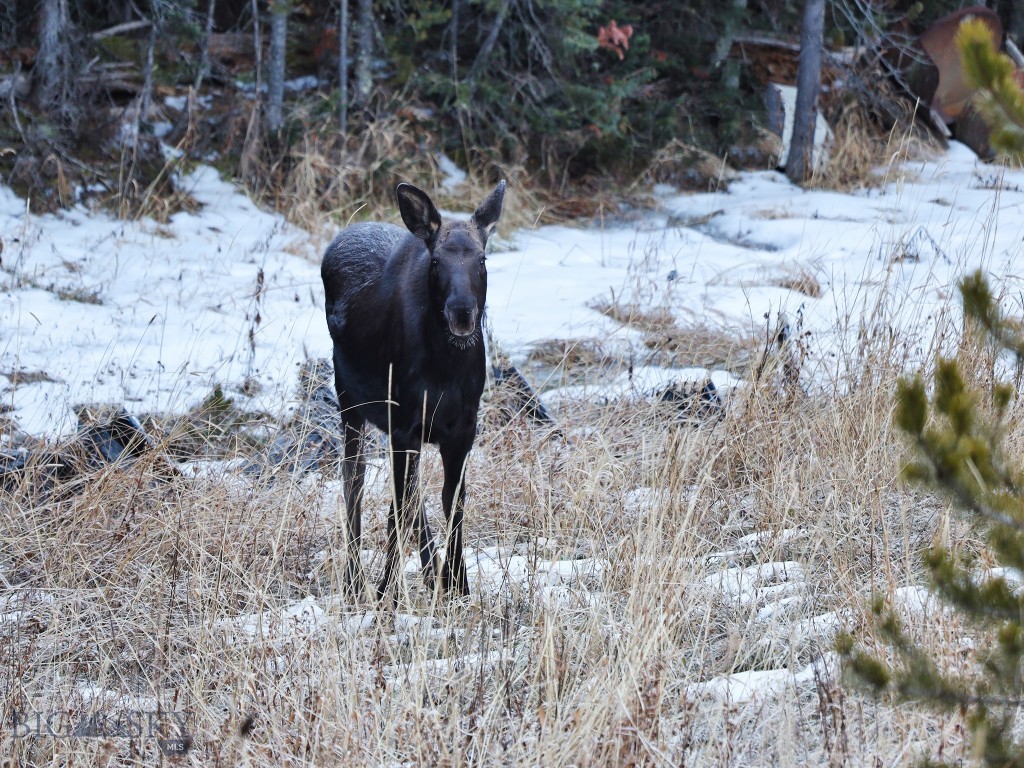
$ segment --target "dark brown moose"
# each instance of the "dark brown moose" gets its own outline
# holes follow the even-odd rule
[[[394,499],[388,516],[386,561],[377,596],[383,600],[397,569],[400,531],[416,530],[425,585],[433,589],[438,571],[438,557],[422,503],[414,498],[418,457],[424,443],[438,444],[443,466],[442,506],[447,520],[446,555],[441,574],[441,587],[457,596],[469,593],[463,546],[464,469],[475,438],[479,403],[485,380],[485,354],[482,331],[487,285],[485,246],[502,213],[505,184],[502,180],[467,221],[443,221],[429,196],[411,184],[400,183],[395,192],[406,229],[383,223],[358,223],[343,229],[326,249],[321,270],[325,290],[327,322],[334,346],[333,362],[345,444],[343,470],[348,536],[347,586],[354,595],[363,591],[363,577],[360,565],[361,503],[365,470],[362,440],[367,421],[387,434],[391,441]]]

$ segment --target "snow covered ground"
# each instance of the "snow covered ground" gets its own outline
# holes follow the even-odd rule
[[[642,334],[593,309],[609,301],[665,309],[683,325],[705,323],[750,335],[783,311],[813,334],[812,351],[822,377],[838,368],[862,332],[897,325],[900,337],[921,340],[908,355],[925,357],[931,329],[956,313],[955,280],[978,265],[992,272],[1009,307],[1020,292],[1019,250],[1024,231],[1024,173],[985,165],[957,144],[939,158],[893,167],[886,187],[852,194],[801,190],[776,173],[743,173],[726,193],[682,195],[659,189],[660,209],[633,223],[599,228],[547,227],[503,234],[490,258],[489,320],[495,341],[516,360],[544,341],[589,339],[641,350]],[[203,209],[168,222],[122,222],[83,209],[36,217],[11,192],[0,187],[0,403],[27,433],[46,435],[74,429],[74,403],[121,402],[133,413],[186,410],[220,384],[242,406],[280,414],[292,399],[300,362],[330,354],[314,238],[255,206],[211,169],[201,168],[186,180]],[[618,639],[658,626],[656,640],[671,637],[643,606],[698,608],[680,627],[708,627],[703,647],[736,645],[734,661],[706,665],[711,674],[683,678],[671,695],[729,716],[752,713],[770,729],[779,719],[761,715],[766,700],[811,700],[836,670],[831,638],[855,618],[846,608],[826,609],[815,592],[834,571],[815,574],[810,564],[829,560],[829,547],[803,549],[813,536],[840,539],[833,522],[868,528],[827,490],[803,519],[705,510],[715,533],[694,551],[659,531],[674,507],[686,506],[687,536],[700,537],[691,516],[701,498],[618,467],[622,487],[607,491],[594,466],[591,492],[577,487],[588,474],[563,472],[563,488],[539,485],[539,496],[525,495],[496,538],[470,541],[466,553],[473,594],[482,606],[526,602],[543,631],[618,648]],[[517,624],[505,636],[483,621],[479,645],[458,618],[355,610],[333,591],[286,598],[274,589],[239,608],[215,598],[204,606],[217,619],[204,634],[205,652],[222,647],[290,674],[317,637],[333,640],[323,661],[338,660],[337,641],[351,670],[378,675],[366,688],[397,707],[424,703],[417,687],[430,677],[455,688],[454,678],[496,679],[496,668],[533,678],[534,645],[515,640]],[[228,560],[264,547],[223,546],[222,518],[262,543],[296,525],[337,524],[342,507],[338,480],[307,477],[299,491],[289,487],[281,524],[263,517],[275,489],[209,463],[184,467],[197,481],[189,492],[218,524],[192,530],[198,552],[206,546]],[[0,631],[33,620],[41,628],[60,623],[34,617],[52,603],[81,597],[71,590],[40,590],[0,598]],[[614,697],[617,671],[611,662],[582,672],[578,688],[564,697],[586,709]],[[535,469],[510,462],[473,488],[477,515],[488,515],[488,500],[520,488]],[[389,499],[384,461],[372,456],[364,506],[367,528],[380,530]],[[660,558],[678,604],[660,582],[655,595],[625,590],[646,559]],[[934,616],[942,611],[917,585],[896,586],[893,602],[909,616]],[[589,549],[573,537],[579,516],[608,512],[608,527]],[[616,451],[587,453],[583,431],[556,451],[557,463],[586,462]],[[631,531],[651,531],[637,551],[621,546],[613,529],[622,517]],[[82,701],[115,695],[111,681],[80,679]],[[689,659],[695,635],[686,634],[657,652]],[[656,387],[660,368],[639,364],[633,374],[643,387]],[[330,545],[307,560],[300,567],[315,570],[334,554]],[[753,488],[750,506],[769,504],[776,488]],[[174,516],[154,514],[135,535],[146,536],[146,526],[176,525]],[[603,380],[608,396],[625,394],[631,382]],[[546,510],[554,519],[558,493],[558,526],[531,516]],[[238,559],[234,574],[264,573]],[[714,381],[725,388],[735,381],[721,370]],[[76,526],[60,526],[74,541],[80,547]],[[636,464],[640,449],[619,463]]]
[[[611,300],[667,309],[681,320],[752,333],[783,310],[815,335],[814,351],[822,361],[841,360],[862,326],[882,322],[924,331],[946,309],[956,277],[979,265],[1002,277],[1007,296],[1020,295],[1017,261],[1024,230],[1024,173],[983,164],[966,148],[955,143],[943,156],[890,168],[891,181],[882,188],[849,194],[801,190],[776,172],[744,173],[725,193],[681,195],[658,189],[661,209],[635,223],[582,228],[559,226],[507,232],[489,259],[489,320],[495,340],[515,359],[543,340],[594,338],[605,344],[639,344],[640,334],[593,309],[594,302]],[[211,168],[199,168],[185,183],[203,207],[197,214],[179,213],[166,225],[149,220],[124,222],[79,208],[57,215],[34,215],[10,190],[0,187],[0,376],[0,400],[25,432],[54,435],[74,428],[73,404],[117,401],[134,413],[186,410],[220,384],[244,407],[280,413],[292,396],[299,363],[308,356],[329,356],[330,346],[323,315],[318,253],[309,235],[256,206]],[[873,314],[882,295],[889,299],[884,317]]]

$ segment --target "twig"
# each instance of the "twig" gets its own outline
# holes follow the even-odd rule
[[[98,41],[121,34],[149,27],[153,23],[147,19],[141,19],[115,25],[106,29],[92,33],[90,36],[93,41]]]
[[[16,87],[15,86],[21,71],[21,61],[16,59],[14,63],[14,70],[11,87],[8,93],[8,102],[13,118],[16,127],[21,138],[22,144],[28,144],[18,113],[15,96]]]

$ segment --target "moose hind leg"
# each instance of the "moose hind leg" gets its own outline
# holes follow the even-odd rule
[[[360,558],[361,530],[361,506],[365,474],[365,458],[362,448],[362,425],[356,425],[346,422],[344,426],[343,482],[346,507],[347,549],[347,562],[345,576],[345,588],[350,597],[355,598],[363,592],[364,581]]]
[[[392,446],[392,476],[394,487],[394,498],[389,511],[387,533],[386,555],[384,569],[378,588],[378,597],[381,601],[385,597],[397,568],[399,553],[399,537],[407,530],[409,495],[408,491],[410,486],[414,487],[418,461],[418,451],[414,449],[405,450]],[[394,596],[394,602],[397,603],[397,591]]]

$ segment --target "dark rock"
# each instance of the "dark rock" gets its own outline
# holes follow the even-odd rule
[[[244,471],[254,474],[269,472],[292,474],[304,474],[312,472],[325,472],[336,473],[340,467],[344,454],[338,401],[333,388],[333,367],[329,360],[321,358],[304,361],[299,373],[299,393],[302,403],[298,412],[278,433],[270,443],[265,454],[254,457],[244,466]]]
[[[674,382],[661,391],[659,398],[662,402],[672,403],[679,409],[681,417],[701,420],[718,419],[724,417],[724,406],[714,382],[709,378],[702,382]]]
[[[113,463],[123,458],[136,458],[156,449],[156,444],[136,418],[130,415],[123,407],[115,406],[81,406],[76,409],[76,414],[82,426],[79,432],[79,439],[86,447],[91,449],[96,465]]]
[[[500,394],[500,407],[509,420],[520,414],[524,415],[532,422],[538,424],[553,424],[554,420],[544,404],[538,398],[530,385],[514,365],[510,363],[503,366],[496,365],[492,366],[494,376],[495,388]]]

